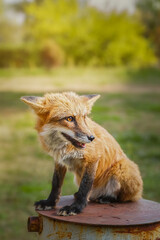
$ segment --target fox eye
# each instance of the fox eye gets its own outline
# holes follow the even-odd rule
[[[69,122],[71,122],[75,119],[71,116],[64,118]]]

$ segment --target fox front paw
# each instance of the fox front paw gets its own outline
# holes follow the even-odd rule
[[[42,200],[35,202],[34,207],[35,205],[36,210],[50,210],[54,208],[55,206],[54,202],[49,200]]]
[[[65,206],[58,211],[60,212],[56,213],[61,216],[67,216],[76,215],[82,211],[82,207],[81,209],[79,206],[72,205],[70,206]]]

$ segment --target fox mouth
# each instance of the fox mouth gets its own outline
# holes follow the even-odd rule
[[[66,139],[72,143],[72,145],[73,145],[78,148],[85,148],[85,144],[80,142],[79,142],[67,134],[62,132],[62,134]]]

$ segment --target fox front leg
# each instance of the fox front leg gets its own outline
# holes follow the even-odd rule
[[[81,212],[82,212],[83,208],[87,205],[87,198],[88,194],[90,191],[91,190],[94,178],[94,168],[93,166],[89,168],[86,168],[85,172],[82,178],[79,189],[77,193],[75,193],[75,199],[73,203],[69,206],[65,206],[59,210],[58,215],[64,216],[71,215],[75,215]]]
[[[41,200],[34,203],[36,204],[34,204],[37,210],[48,210],[54,208],[56,204],[59,199],[60,191],[61,193],[61,188],[64,178],[66,171],[66,167],[58,164],[56,162],[52,182],[52,188],[48,198],[45,200]]]

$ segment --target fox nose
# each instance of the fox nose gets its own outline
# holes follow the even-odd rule
[[[90,136],[88,136],[88,140],[92,141],[96,138],[92,135]]]

